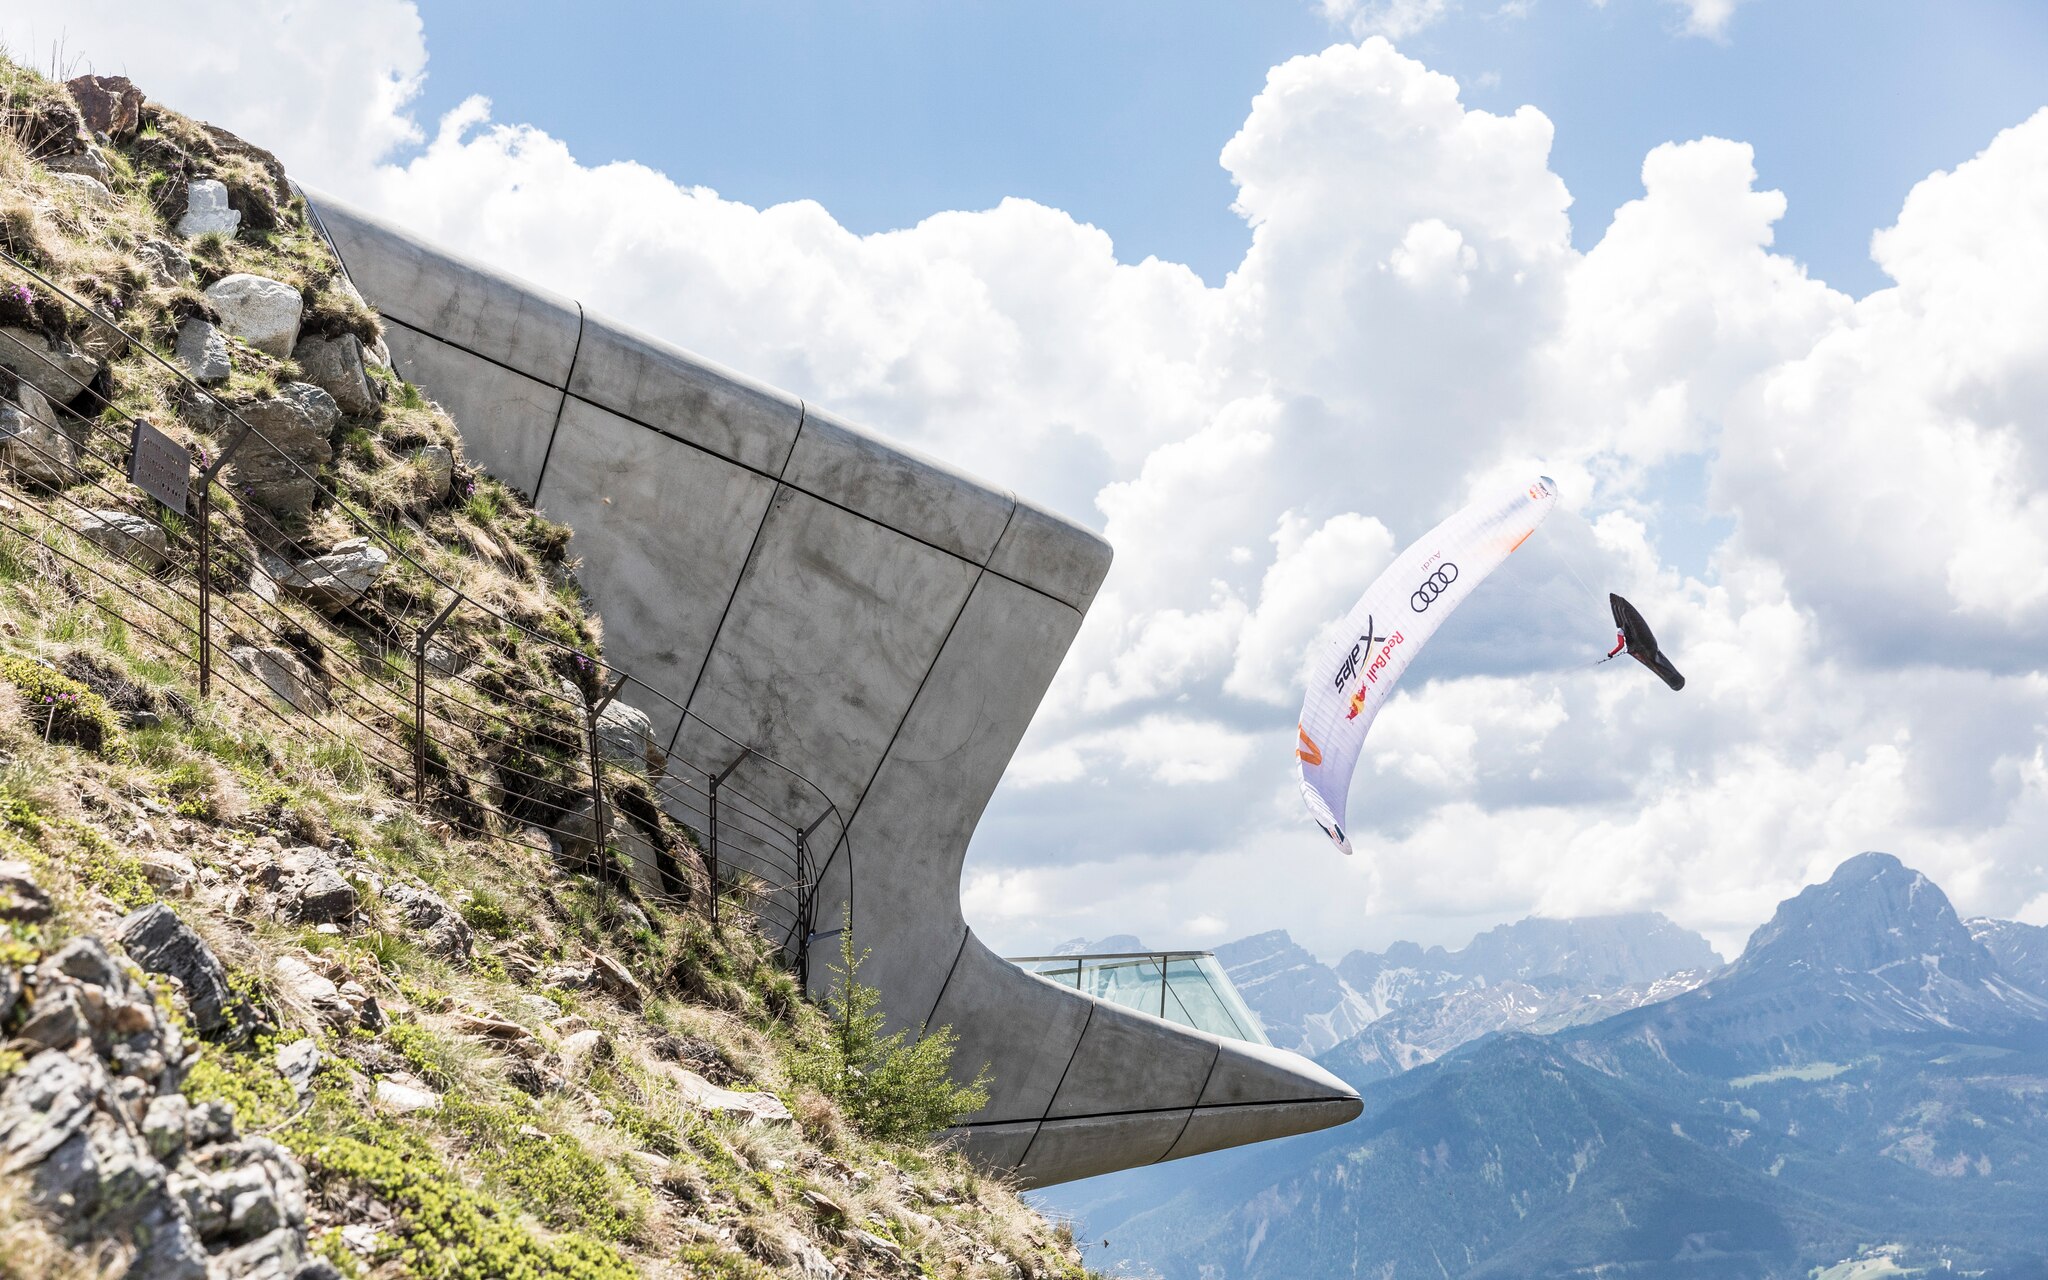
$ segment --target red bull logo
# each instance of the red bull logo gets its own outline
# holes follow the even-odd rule
[[[1388,665],[1389,654],[1406,639],[1401,631],[1396,630],[1387,637],[1365,670],[1364,679],[1350,699],[1346,719],[1355,719],[1362,713],[1370,687],[1375,684]]]

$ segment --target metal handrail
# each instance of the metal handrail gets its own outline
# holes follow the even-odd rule
[[[715,922],[718,900],[723,890],[719,874],[721,836],[719,810],[719,789],[725,788],[728,800],[742,800],[768,823],[785,828],[779,832],[752,819],[747,862],[759,865],[764,858],[763,842],[779,850],[769,861],[788,873],[785,883],[770,888],[771,893],[794,889],[798,898],[790,932],[783,944],[795,952],[799,970],[805,969],[815,918],[817,875],[808,838],[829,818],[837,825],[831,848],[834,856],[843,849],[852,863],[852,843],[845,818],[829,795],[803,773],[754,748],[641,679],[530,629],[446,582],[320,478],[282,452],[232,405],[188,375],[181,367],[166,359],[152,344],[139,338],[89,303],[2,248],[0,258],[121,337],[170,373],[188,392],[205,398],[240,430],[217,458],[210,459],[199,478],[196,573],[199,589],[199,652],[202,695],[211,678],[212,560],[208,547],[215,509],[211,496],[219,475],[233,453],[255,442],[271,448],[273,455],[334,500],[334,507],[358,532],[380,546],[391,560],[406,564],[450,599],[440,612],[440,622],[457,608],[474,610],[499,627],[564,658],[618,690],[630,683],[646,696],[635,695],[634,704],[643,714],[664,709],[676,719],[676,728],[663,755],[673,759],[685,728],[695,726],[736,749],[734,757],[717,771],[691,766],[707,780],[704,803],[694,800],[694,786],[678,786],[671,771],[650,779],[626,770],[628,776],[645,785],[661,807],[705,816],[709,823],[709,847],[703,850],[709,860],[712,883],[708,906]],[[456,682],[446,677],[430,683],[425,672],[425,643],[439,623],[423,628],[415,621],[408,627],[403,617],[392,620],[398,629],[392,637],[410,629],[416,638],[411,646],[415,678],[413,723],[409,724],[357,688],[327,671],[330,688],[338,684],[400,730],[413,736],[415,794],[424,801],[427,796],[427,744],[434,740],[427,727],[434,715],[423,696],[431,684]],[[599,744],[598,715],[604,704],[589,704],[586,697],[583,722],[575,727],[574,736],[588,743],[590,791],[599,847],[612,851],[605,811],[612,808],[603,779],[607,767],[606,752]],[[785,817],[730,779],[734,770],[748,761],[760,765],[791,783],[808,811],[803,817]],[[233,513],[243,517],[242,532],[253,547],[278,542],[302,552],[306,549],[276,524],[258,505],[236,504]],[[238,601],[224,595],[222,603],[277,639],[277,630]],[[435,688],[436,695],[515,728],[506,717]],[[534,681],[526,692],[571,710],[574,706],[556,691]],[[169,579],[186,566],[173,560],[151,580],[179,595]],[[345,717],[395,748],[401,744],[342,708]],[[94,392],[92,399],[132,425],[136,417]],[[111,497],[132,509],[138,504],[106,487],[98,478],[79,474]],[[275,708],[223,673],[231,687],[275,713]],[[256,537],[246,523],[251,516],[262,521],[273,538]],[[398,688],[386,684],[366,671],[363,676],[388,695],[404,696]],[[495,772],[523,773],[505,760],[491,760],[488,766]],[[275,603],[265,602],[293,626],[302,626],[307,619],[293,617]],[[476,759],[479,753],[452,741],[443,746]],[[506,819],[535,827],[546,824],[505,812]],[[552,781],[533,774],[522,774],[526,782],[554,786]],[[38,513],[62,527],[66,523],[38,506]],[[371,753],[370,758],[388,773],[398,772]],[[96,461],[113,468],[112,460],[88,450]],[[45,354],[19,344],[49,365],[55,366]],[[166,530],[166,542],[181,541],[176,530]],[[480,803],[473,797],[449,797],[470,804]],[[335,630],[330,619],[319,619],[330,633]],[[161,638],[146,632],[159,644],[176,649]],[[126,593],[157,607],[130,588]],[[71,398],[74,402],[91,389],[85,388]],[[136,567],[124,557],[117,557],[131,570]],[[61,500],[82,506],[61,492]],[[458,726],[466,736],[473,731],[467,726]],[[653,698],[657,705],[650,707],[644,698]],[[519,798],[508,792],[506,797],[516,803]],[[94,576],[111,581],[97,570]],[[143,511],[154,513],[144,501]]]

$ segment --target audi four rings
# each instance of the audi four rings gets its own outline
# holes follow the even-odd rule
[[[1411,596],[1411,609],[1419,613],[1424,612],[1458,576],[1456,563],[1445,561]]]

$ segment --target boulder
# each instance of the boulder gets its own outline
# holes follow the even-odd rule
[[[134,140],[140,129],[144,95],[126,76],[83,75],[67,80],[65,86],[77,108],[85,128],[92,133],[106,135],[115,143],[124,145]]]
[[[31,384],[23,380],[17,387],[14,401],[0,401],[0,463],[9,471],[32,482],[54,488],[62,487],[77,479],[75,444],[58,426],[49,400]]]
[[[53,905],[47,893],[35,880],[32,867],[25,862],[0,859],[0,921],[40,922],[52,915]]]
[[[250,273],[234,273],[221,279],[205,290],[205,296],[218,312],[225,330],[254,348],[280,358],[290,357],[297,342],[305,305],[299,290],[283,282]]]
[[[353,604],[375,585],[389,566],[390,560],[384,550],[365,537],[342,541],[326,554],[297,563],[277,584],[325,613],[333,614]]]
[[[53,339],[38,331],[19,327],[0,328],[0,365],[57,405],[68,404],[89,386],[102,369],[101,362],[64,339]]]
[[[301,367],[306,380],[328,392],[345,415],[358,416],[374,413],[379,405],[378,387],[367,377],[363,344],[351,333],[332,337],[307,337],[297,342],[292,354]]]
[[[242,215],[231,207],[228,190],[224,184],[214,179],[194,179],[188,185],[186,208],[176,227],[178,234],[190,240],[214,232],[233,237],[240,226]]]
[[[287,1000],[307,1008],[328,1025],[340,1030],[346,1030],[356,1025],[356,1013],[335,983],[314,971],[301,960],[287,955],[279,959],[274,969],[280,992]]]
[[[303,1100],[311,1091],[314,1077],[322,1061],[322,1055],[317,1041],[310,1038],[302,1038],[277,1048],[274,1059],[278,1072],[292,1085],[296,1094]]]
[[[104,183],[96,177],[84,172],[54,172],[51,177],[63,188],[87,203],[100,208],[111,208],[117,203],[117,199]]]
[[[236,407],[237,415],[263,438],[249,440],[235,455],[229,469],[229,484],[238,492],[279,515],[302,515],[310,509],[318,493],[317,474],[332,458],[330,434],[341,416],[332,398],[318,388],[306,383],[289,383],[275,397]],[[224,429],[231,434],[239,428],[231,422]]]
[[[442,1097],[410,1078],[396,1078],[387,1076],[378,1078],[375,1087],[375,1097],[378,1103],[400,1113],[428,1110],[438,1107]]]
[[[385,887],[382,896],[417,937],[422,947],[431,953],[453,961],[465,962],[472,956],[473,932],[461,915],[443,899],[424,888],[395,883]]]
[[[129,956],[147,972],[171,976],[179,980],[195,1026],[202,1035],[211,1035],[228,1026],[230,993],[224,968],[206,943],[167,906],[157,902],[122,919],[117,937]]]
[[[203,385],[217,385],[227,381],[233,370],[229,347],[225,337],[215,325],[197,317],[190,317],[182,322],[177,333],[176,357],[191,378]]]
[[[645,768],[651,775],[658,776],[665,770],[666,756],[654,735],[650,718],[643,711],[615,698],[599,715],[596,724],[599,745],[607,756]]]
[[[228,656],[235,665],[260,682],[280,701],[303,714],[323,715],[329,709],[325,681],[314,673],[290,650],[275,646],[238,645],[229,649]]]
[[[427,445],[414,456],[410,473],[411,497],[415,504],[440,503],[448,496],[452,483],[454,471],[454,456],[451,450],[442,445]]]
[[[154,570],[168,561],[168,538],[164,529],[154,521],[132,513],[113,510],[90,510],[79,515],[73,527],[82,539],[141,568]]]
[[[748,1124],[791,1125],[793,1117],[785,1104],[773,1094],[736,1091],[716,1085],[686,1068],[670,1064],[666,1069],[676,1084],[684,1102],[700,1112],[735,1119]]]
[[[286,850],[279,858],[275,866],[280,914],[289,919],[307,922],[343,921],[354,915],[357,905],[357,892],[344,876],[331,855],[313,845]]]
[[[48,157],[43,163],[53,175],[73,175],[91,178],[104,192],[112,183],[112,170],[99,150],[94,147],[88,147],[65,155]],[[111,191],[107,197],[111,201]]]
[[[610,994],[629,1010],[636,1011],[641,1010],[645,997],[645,989],[631,973],[610,957],[598,952],[589,952],[595,986]]]
[[[191,281],[193,274],[189,258],[182,249],[167,241],[145,241],[134,252],[134,257],[148,272],[156,285],[168,287]]]

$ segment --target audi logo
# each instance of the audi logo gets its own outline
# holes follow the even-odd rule
[[[1446,561],[1410,596],[1411,610],[1418,613],[1424,612],[1459,577],[1456,563]]]

